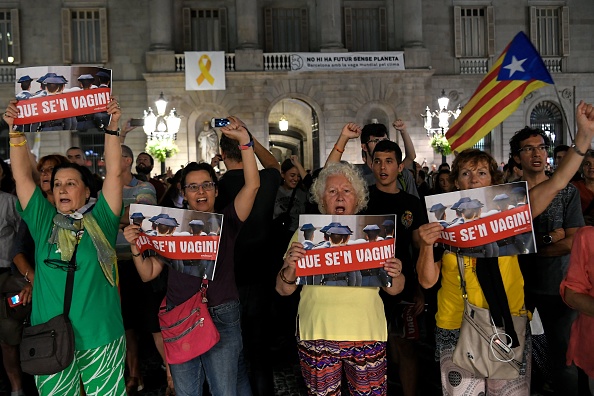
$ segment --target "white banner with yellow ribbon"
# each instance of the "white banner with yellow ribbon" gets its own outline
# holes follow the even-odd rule
[[[218,52],[185,52],[185,62],[186,90],[223,90],[226,88],[225,79],[225,68],[224,51]]]

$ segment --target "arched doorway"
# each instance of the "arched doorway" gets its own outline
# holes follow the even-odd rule
[[[553,151],[555,147],[561,144],[565,144],[564,140],[563,121],[561,110],[559,108],[556,104],[550,101],[544,101],[537,104],[532,111],[530,115],[530,126],[533,128],[537,128],[543,130],[549,138],[551,143],[549,150],[549,157],[553,157]]]
[[[287,98],[281,100],[274,105],[270,113],[268,121],[269,125],[269,144],[270,150],[280,163],[292,155],[297,155],[300,161],[306,169],[315,169],[320,167],[319,144],[319,131],[318,118],[314,109],[307,103],[301,99],[293,98]],[[281,120],[286,121],[285,126]]]

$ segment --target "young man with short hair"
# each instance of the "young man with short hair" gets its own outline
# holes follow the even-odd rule
[[[418,315],[423,311],[425,302],[423,293],[420,288],[414,269],[415,264],[411,253],[410,246],[417,243],[419,226],[427,222],[427,217],[422,204],[418,198],[401,190],[398,186],[398,176],[404,167],[402,163],[402,152],[397,143],[388,140],[384,140],[377,143],[372,154],[372,170],[375,177],[376,184],[369,187],[369,198],[368,207],[365,213],[375,215],[395,213],[396,237],[395,255],[402,261],[402,271],[407,280],[404,291],[397,296],[388,296],[382,293],[388,322],[393,325],[401,319],[402,302],[414,303],[414,314]],[[389,355],[393,361],[399,361],[399,373],[404,395],[414,395],[417,389],[418,372],[416,347],[415,342],[404,338],[393,330],[398,326],[394,326],[389,335]]]
[[[362,157],[364,164],[355,165],[362,174],[368,185],[374,185],[375,181],[373,173],[371,169],[372,165],[372,154],[377,143],[384,140],[389,140],[388,130],[385,125],[378,123],[367,124],[361,129],[356,123],[347,123],[341,132],[339,138],[329,156],[326,163],[336,162],[340,161],[345,147],[349,139],[360,138],[362,153]],[[393,123],[394,128],[399,131],[403,140],[407,155],[401,162],[407,171],[400,171],[400,176],[397,181],[399,188],[414,196],[418,197],[417,187],[412,173],[409,169],[413,164],[416,155],[412,141],[406,130],[405,123],[399,119]]]
[[[568,184],[565,188],[559,192],[543,213],[533,219],[533,225],[538,253],[518,256],[524,280],[525,300],[528,310],[538,309],[548,341],[549,355],[552,365],[552,383],[555,394],[577,395],[577,371],[575,366],[566,366],[566,356],[571,325],[577,313],[566,305],[559,294],[560,284],[567,271],[573,238],[579,227],[584,225],[578,191],[572,184]],[[523,173],[522,180],[527,181],[529,190],[548,179],[545,169],[550,141],[543,130],[527,127],[515,133],[510,140],[510,151],[513,158],[520,166]]]

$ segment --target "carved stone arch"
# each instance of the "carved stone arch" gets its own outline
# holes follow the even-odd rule
[[[198,144],[198,137],[203,128],[205,122],[210,120],[215,117],[219,117],[223,114],[227,114],[230,112],[222,106],[214,103],[202,103],[199,108],[197,108],[187,103],[182,103],[180,107],[180,114],[188,114],[187,119],[182,119],[182,127],[184,123],[187,131],[187,140],[188,162],[196,161],[200,161],[200,156]],[[218,136],[220,140],[220,132],[217,131]]]
[[[380,123],[385,125],[388,131],[390,139],[397,142],[399,141],[399,136],[395,135],[395,132],[391,126],[392,124],[398,117],[393,106],[381,101],[370,101],[361,106],[357,112],[356,121],[361,126],[375,122]]]
[[[551,140],[551,152],[554,147],[560,144],[564,144],[564,126],[562,110],[561,106],[556,101],[548,100],[540,100],[530,111],[530,116],[529,125],[534,128],[538,128],[543,130]]]
[[[318,117],[322,113],[320,105],[309,97],[300,93],[292,92],[287,92],[272,101],[266,112],[265,130],[268,131],[268,143],[272,143],[271,151],[279,161],[283,160],[282,156],[290,151],[294,154],[299,153],[305,169],[315,169],[321,166],[326,158],[322,158],[324,150],[323,120]],[[289,122],[289,130],[285,132],[280,132],[278,121],[283,113]]]

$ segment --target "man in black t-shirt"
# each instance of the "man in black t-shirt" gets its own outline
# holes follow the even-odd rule
[[[274,284],[278,268],[274,268],[274,258],[271,254],[270,244],[274,204],[277,192],[281,182],[280,166],[272,154],[252,136],[254,143],[254,152],[264,168],[260,173],[260,186],[251,212],[236,239],[234,257],[236,283],[239,291],[242,308],[242,334],[245,358],[250,368],[250,380],[254,395],[274,395],[274,387],[272,367],[270,363],[271,309],[271,299],[275,295]],[[233,200],[244,184],[243,164],[237,141],[230,139],[223,135],[220,140],[220,148],[222,157],[227,170],[219,182],[215,208],[217,212]]]
[[[411,246],[417,246],[419,226],[427,222],[427,218],[423,206],[418,198],[399,189],[397,183],[398,174],[403,170],[402,157],[402,152],[397,143],[388,140],[384,140],[377,143],[373,153],[373,159],[371,167],[376,180],[376,184],[369,187],[369,198],[368,207],[365,213],[374,215],[387,214],[395,214],[396,229],[395,236],[396,243],[395,250],[395,256],[402,261],[402,271],[406,279],[405,287],[402,293],[397,296],[391,296],[381,293],[385,308],[387,320],[390,325],[390,329],[388,341],[388,356],[390,360],[399,362],[399,368],[400,380],[404,395],[415,395],[418,373],[415,343],[409,339],[404,338],[402,334],[398,334],[397,329],[402,328],[402,318],[396,316],[401,312],[401,302],[414,303],[413,311],[416,316],[424,310],[424,298],[417,279]]]

